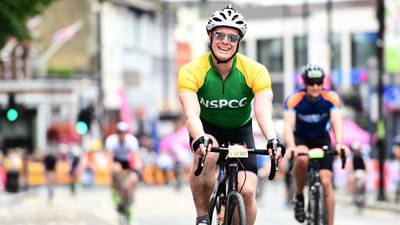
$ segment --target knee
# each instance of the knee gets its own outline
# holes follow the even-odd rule
[[[333,195],[333,189],[332,180],[328,178],[321,178],[321,182],[323,186],[324,190],[324,195],[327,196]]]
[[[296,157],[294,165],[295,169],[298,168],[299,168],[303,171],[307,168],[308,164],[308,159],[305,157]]]
[[[251,202],[255,200],[255,194],[256,192],[255,187],[254,187],[250,185],[245,185],[241,191],[242,192],[240,192],[245,202]],[[239,191],[241,187],[239,185]]]

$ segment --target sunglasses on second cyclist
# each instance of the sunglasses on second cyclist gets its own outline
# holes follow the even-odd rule
[[[324,83],[323,82],[322,80],[319,80],[315,81],[309,81],[305,83],[309,86],[314,86],[315,85],[320,86]]]
[[[228,37],[228,41],[232,43],[239,42],[237,41],[241,38],[240,37],[239,35],[232,34],[228,34],[221,32],[214,31],[213,34],[213,35],[217,40],[221,41],[225,40],[225,37]]]

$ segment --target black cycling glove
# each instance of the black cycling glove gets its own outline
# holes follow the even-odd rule
[[[267,149],[268,149],[272,148],[270,149],[274,150],[273,148],[273,144],[276,143],[277,145],[277,147],[281,147],[281,153],[283,158],[286,152],[286,149],[284,145],[280,143],[278,139],[276,138],[271,138],[273,139],[269,139],[267,143]]]
[[[193,144],[193,152],[197,152],[195,151],[199,148],[200,144],[202,144],[206,147],[204,148],[208,148],[209,143],[210,144],[212,145],[213,143],[212,139],[211,139],[206,136],[202,136],[196,140]]]

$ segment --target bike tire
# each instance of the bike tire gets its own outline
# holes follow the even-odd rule
[[[238,224],[239,225],[246,225],[246,219],[245,206],[244,201],[242,195],[238,192],[230,192],[228,196],[224,221],[224,225],[232,225],[235,215],[235,211],[237,212]]]
[[[357,208],[357,211],[360,215],[363,211],[363,209],[365,202],[365,197],[362,184],[360,180],[358,178],[356,181],[356,189],[355,204]]]
[[[130,223],[130,207],[129,200],[128,200],[125,195],[123,199],[121,199],[122,203],[122,205],[120,209],[118,210],[119,218],[119,224],[122,225],[129,225]]]
[[[208,212],[210,224],[211,225],[215,224],[216,225],[217,225],[217,221],[215,219],[214,223],[213,222],[213,218],[216,219],[216,217],[217,213],[216,215],[217,197],[214,195],[212,195],[210,199],[209,204]]]
[[[307,225],[327,225],[327,221],[325,205],[323,190],[322,186],[315,186],[310,188],[309,195],[309,201],[307,209]],[[316,188],[316,191],[311,189]]]

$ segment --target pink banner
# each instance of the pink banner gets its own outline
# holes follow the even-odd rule
[[[133,132],[131,125],[132,119],[131,111],[130,110],[128,101],[125,90],[122,87],[119,92],[120,100],[121,104],[120,111],[120,120],[126,122],[129,126],[128,132],[131,133]]]

